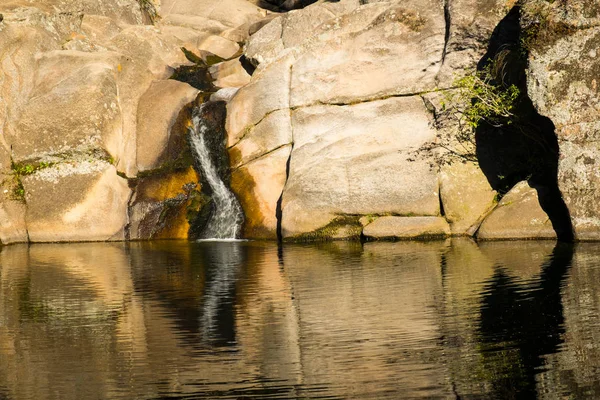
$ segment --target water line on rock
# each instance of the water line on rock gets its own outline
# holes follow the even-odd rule
[[[244,215],[241,206],[236,198],[223,181],[219,175],[217,169],[212,160],[209,149],[206,143],[206,136],[209,132],[209,128],[201,116],[203,108],[207,103],[198,106],[193,110],[192,117],[192,126],[189,130],[190,142],[194,156],[206,181],[212,190],[213,211],[201,235],[202,239],[235,239],[240,237],[242,224],[244,220]]]

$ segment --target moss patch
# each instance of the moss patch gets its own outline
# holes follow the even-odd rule
[[[285,241],[290,242],[301,242],[328,241],[341,239],[344,240],[360,240],[362,232],[362,226],[360,222],[360,217],[354,215],[350,216],[346,215],[342,215],[335,218],[327,225],[314,231],[295,236],[290,238],[286,238]]]

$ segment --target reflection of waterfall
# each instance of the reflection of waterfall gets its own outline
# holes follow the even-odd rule
[[[234,303],[236,279],[243,262],[243,254],[239,243],[233,242],[231,243],[219,243],[211,244],[211,247],[206,249],[209,257],[207,268],[207,281],[204,293],[200,321],[202,335],[205,340],[232,343],[235,339]]]
[[[196,160],[200,166],[203,175],[212,191],[213,212],[210,217],[202,234],[202,238],[227,239],[231,239],[239,237],[244,217],[242,209],[239,203],[233,194],[225,184],[219,175],[218,171],[211,157],[209,149],[206,143],[206,135],[210,132],[206,122],[202,117],[202,112],[206,103],[194,109],[192,117],[193,126],[190,130],[190,141]]]

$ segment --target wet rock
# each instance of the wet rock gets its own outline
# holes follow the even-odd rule
[[[261,157],[253,160],[233,170],[231,178],[231,188],[241,203],[245,216],[245,221],[243,229],[243,237],[270,239],[277,239],[277,230],[278,226],[277,211],[278,203],[286,181],[286,167],[292,147],[288,144]]]
[[[177,171],[139,179],[135,186],[135,193],[131,200],[128,215],[129,213],[128,239],[134,240],[139,239],[158,239],[162,238],[177,239],[187,239],[190,226],[190,220],[197,211],[201,208],[202,204],[194,202],[200,196],[199,189],[197,185],[198,177],[195,171],[191,167],[186,170]]]
[[[450,228],[446,220],[441,217],[405,217],[385,216],[376,219],[364,227],[363,231],[363,235],[368,238],[375,239],[410,239],[421,238],[425,239],[438,238],[444,238],[450,235]]]

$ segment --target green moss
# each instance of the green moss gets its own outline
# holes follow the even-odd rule
[[[186,217],[190,225],[197,219],[202,209],[211,202],[211,198],[208,196],[202,193],[198,185],[186,185],[183,189],[187,194],[188,200],[188,204],[186,208]]]
[[[344,216],[339,216],[334,219],[327,225],[312,232],[305,233],[294,237],[285,239],[285,241],[292,242],[302,242],[325,241],[335,240],[335,236],[337,235],[341,228],[349,228],[350,231],[348,237],[342,239],[351,240],[359,240],[362,232],[362,226],[359,221],[360,217],[352,215],[351,216],[343,215]]]
[[[40,161],[28,163],[16,163],[11,160],[11,170],[10,177],[1,182],[3,187],[8,187],[11,200],[13,200],[25,203],[25,190],[22,181],[22,177],[30,175],[43,169],[51,167],[57,163]]]

